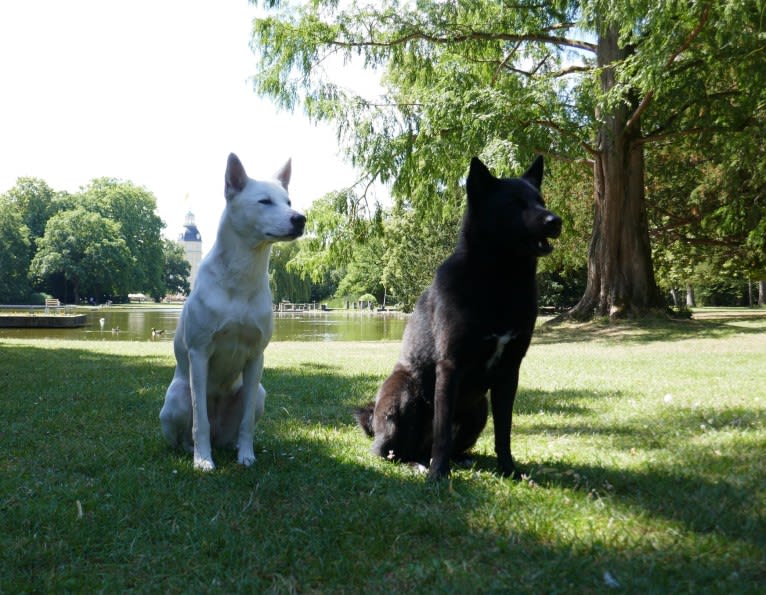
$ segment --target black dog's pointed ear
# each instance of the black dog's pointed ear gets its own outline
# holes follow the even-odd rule
[[[544,161],[542,155],[538,155],[537,157],[522,177],[534,185],[538,190],[541,187],[544,170]]]
[[[473,200],[477,196],[484,194],[489,183],[495,179],[486,166],[478,157],[473,157],[470,163],[468,177],[466,183],[467,196],[469,201]]]
[[[244,168],[238,157],[232,152],[228,158],[225,176],[225,196],[227,200],[231,198],[243,190],[247,183],[248,178]]]

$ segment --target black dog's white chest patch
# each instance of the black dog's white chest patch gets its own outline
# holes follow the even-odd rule
[[[507,344],[518,335],[511,331],[509,331],[502,335],[492,335],[488,338],[496,340],[495,351],[487,361],[486,364],[486,369],[489,370],[493,368],[500,360]]]

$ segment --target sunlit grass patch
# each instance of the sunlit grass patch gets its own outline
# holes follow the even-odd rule
[[[371,399],[397,358],[399,343],[273,343],[266,352],[266,412],[256,431],[256,464],[242,469],[232,451],[216,451],[217,471],[206,475],[193,470],[191,456],[168,449],[161,438],[157,416],[174,364],[169,343],[0,340],[0,513],[0,591],[157,591],[488,592],[601,592],[618,586],[628,592],[758,592],[766,580],[765,396],[762,387],[766,358],[766,318],[730,316],[643,328],[561,327],[540,330],[524,362],[514,422],[513,451],[527,475],[520,481],[508,481],[496,475],[491,422],[476,446],[473,466],[455,469],[449,480],[433,486],[416,469],[370,456],[369,442],[352,420],[351,408]]]

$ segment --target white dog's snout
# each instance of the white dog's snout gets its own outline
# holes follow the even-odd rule
[[[305,215],[300,213],[296,213],[291,216],[290,220],[296,230],[300,233],[302,233],[305,227],[306,219]]]

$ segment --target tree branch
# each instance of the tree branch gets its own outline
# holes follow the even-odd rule
[[[665,67],[669,68],[681,53],[686,50],[701,32],[708,20],[710,7],[706,4],[699,21],[696,27],[692,30],[678,49],[670,56],[666,62]],[[650,90],[644,97],[635,111],[626,124],[625,131],[629,130],[636,124],[651,102],[654,95],[654,90]]]
[[[569,47],[595,53],[596,45],[585,41],[563,37],[538,34],[519,35],[503,33],[490,33],[474,31],[464,34],[457,34],[449,36],[437,36],[419,30],[388,41],[376,41],[372,40],[355,42],[351,41],[331,40],[327,44],[345,48],[382,47],[392,47],[406,44],[411,41],[421,40],[436,44],[464,43],[470,41],[495,41],[522,42],[538,42],[563,47]]]
[[[655,142],[669,138],[681,136],[687,136],[709,131],[715,130],[715,128],[709,127],[695,127],[685,130],[654,134],[642,137],[635,140],[636,144],[640,145]]]
[[[550,120],[532,120],[530,123],[545,127],[560,133],[561,135],[572,136],[571,134],[557,123]],[[600,153],[588,143],[584,141],[579,141],[580,147],[593,157],[597,156]]]
[[[498,66],[492,80],[492,84],[494,85],[501,71],[506,67],[513,57],[520,46],[522,42],[517,42],[513,48]]]
[[[551,151],[541,147],[534,147],[533,152],[537,154],[541,154],[552,157],[560,161],[562,161],[582,165],[592,168],[595,160],[590,159],[578,158]]]

